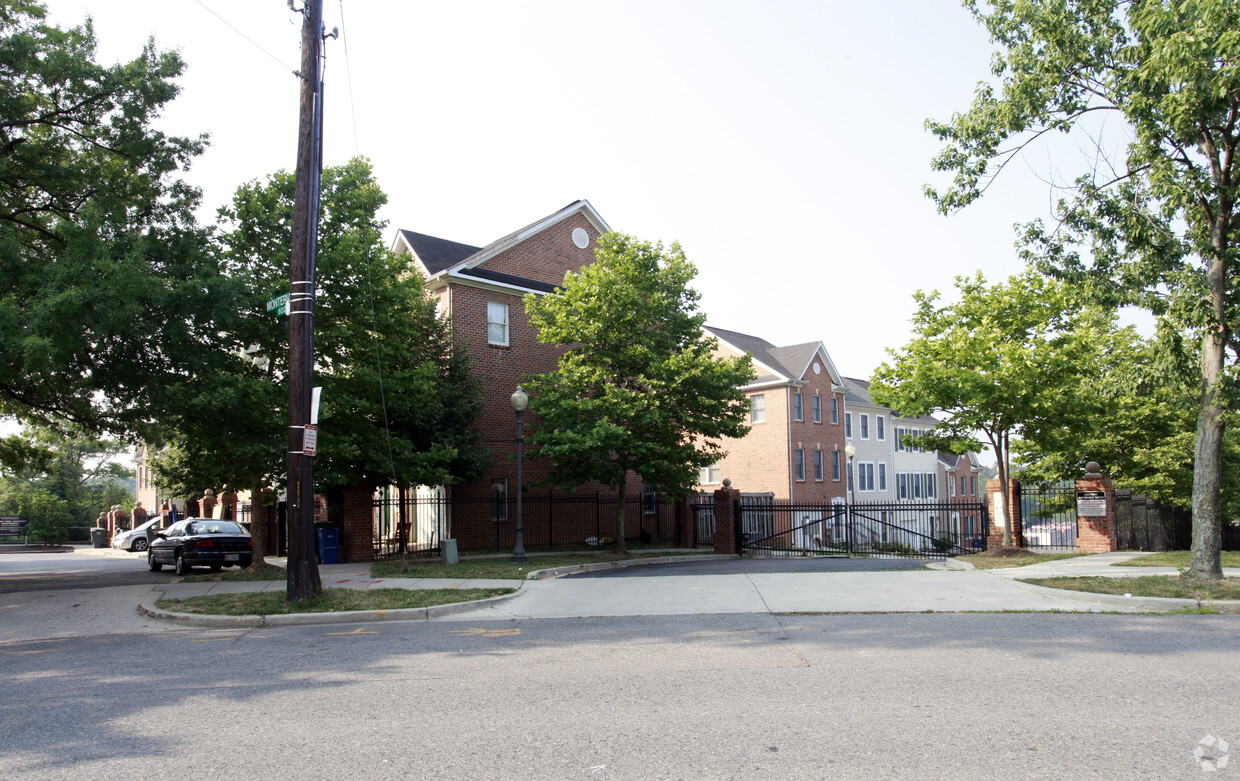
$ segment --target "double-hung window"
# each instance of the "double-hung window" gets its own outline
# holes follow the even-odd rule
[[[815,394],[812,398],[812,421],[815,423],[822,423],[822,410],[821,397]]]
[[[765,422],[765,398],[764,394],[756,394],[750,397],[751,413],[750,418],[752,423],[761,423]]]
[[[489,345],[504,346],[509,346],[509,316],[508,305],[502,302],[488,301],[487,306],[487,340]]]
[[[795,477],[796,481],[800,482],[805,480],[805,453],[803,449],[796,449],[794,452],[794,457]]]
[[[869,415],[864,413],[859,415],[860,431],[860,438],[864,440],[869,440]]]
[[[841,478],[841,456],[839,451],[832,451],[831,457],[832,479],[834,481],[839,481]]]
[[[823,452],[820,450],[815,450],[813,460],[814,476],[814,480],[820,482],[824,481],[824,467]]]
[[[846,412],[844,417],[845,421],[845,437],[850,439],[852,436],[852,412]]]
[[[803,421],[803,394],[799,392],[795,392],[793,395],[793,420],[797,422]]]
[[[833,424],[839,424],[839,407],[838,398],[832,397],[830,400],[830,422]]]

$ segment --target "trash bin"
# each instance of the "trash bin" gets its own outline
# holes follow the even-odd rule
[[[108,539],[107,529],[100,527],[91,527],[90,534],[93,548],[103,548],[107,547]]]
[[[459,563],[457,540],[453,539],[442,539],[440,543],[441,554],[444,565],[451,565]]]
[[[340,529],[333,527],[322,527],[317,530],[318,536],[318,552],[320,564],[337,564],[340,558],[338,554]]]

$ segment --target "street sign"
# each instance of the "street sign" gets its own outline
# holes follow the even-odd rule
[[[316,455],[317,441],[317,425],[308,424],[304,427],[303,442],[303,455],[314,457]]]
[[[288,313],[288,308],[291,294],[287,292],[270,299],[266,303],[266,308],[268,312],[274,311],[277,316],[286,316]]]

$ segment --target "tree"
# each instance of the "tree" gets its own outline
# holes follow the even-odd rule
[[[741,390],[753,377],[749,358],[716,358],[717,341],[704,337],[705,316],[697,311],[699,294],[689,286],[697,271],[675,242],[669,251],[622,234],[610,233],[600,238],[594,263],[566,276],[561,290],[543,297],[527,296],[525,306],[540,342],[567,346],[555,371],[530,378],[530,411],[542,417],[530,438],[535,453],[552,460],[551,484],[567,489],[594,480],[622,494],[629,472],[634,472],[661,492],[678,495],[695,482],[698,470],[721,459],[723,437],[739,438],[747,432],[748,401]],[[620,546],[624,544],[624,500],[618,502],[617,533]]]
[[[30,517],[27,533],[52,545],[66,541],[68,526],[92,526],[100,512],[118,504],[128,510],[134,506],[134,497],[125,483],[133,472],[117,460],[127,451],[123,444],[115,440],[96,438],[82,431],[62,431],[35,428],[25,432],[25,436],[4,438],[0,452],[20,451],[33,455],[20,464],[9,461],[0,473],[0,513],[11,513]]]
[[[131,62],[104,67],[95,61],[95,38],[90,22],[66,30],[44,23],[45,7],[29,0],[0,0],[0,145],[0,360],[0,415],[36,422],[69,422],[96,429],[141,431],[151,411],[164,403],[159,392],[180,377],[212,369],[200,363],[218,329],[213,326],[213,293],[219,274],[202,256],[207,240],[192,218],[198,194],[173,177],[202,150],[204,140],[170,137],[150,127],[164,105],[174,98],[183,64],[175,53],[160,53],[150,44]]]
[[[384,223],[375,216],[387,199],[375,182],[369,161],[360,158],[323,170],[315,337],[316,383],[323,388],[315,487],[329,495],[356,484],[449,485],[478,477],[485,463],[474,422],[480,410],[480,391],[464,352],[454,347],[448,322],[439,317],[420,276],[380,244]],[[239,187],[230,206],[221,210],[220,263],[229,279],[238,283],[229,306],[239,313],[228,341],[238,349],[218,359],[229,371],[184,382],[175,391],[174,414],[160,418],[159,429],[170,446],[152,458],[160,486],[179,493],[196,493],[209,486],[282,483],[286,417],[287,332],[283,321],[265,310],[265,301],[287,287],[294,189],[294,175],[283,171]]]
[[[934,168],[955,173],[952,185],[943,192],[927,189],[944,213],[974,202],[1005,166],[1032,143],[1052,132],[1091,131],[1093,118],[1111,116],[1123,123],[1125,153],[1107,156],[1105,140],[1095,138],[1085,174],[1075,179],[1058,206],[1058,225],[1050,229],[1035,221],[1022,234],[1028,254],[1047,270],[1083,281],[1100,300],[1144,306],[1200,339],[1193,486],[1193,538],[1190,576],[1220,579],[1222,452],[1228,410],[1234,403],[1238,291],[1234,282],[1237,271],[1237,146],[1240,111],[1240,7],[1232,0],[1192,0],[1176,3],[1147,0],[1065,0],[1053,3],[966,0],[965,4],[1001,48],[992,69],[1002,88],[980,84],[971,108],[947,122],[929,122],[927,127],[948,145],[934,160]]]
[[[1042,428],[1057,428],[1080,409],[1079,377],[1092,364],[1098,334],[1111,320],[1096,308],[1079,307],[1067,285],[1031,272],[1009,278],[1006,284],[988,285],[980,272],[971,278],[957,277],[958,302],[940,306],[938,293],[916,293],[917,309],[912,322],[914,337],[901,351],[891,351],[895,363],[882,363],[876,370],[869,391],[876,402],[908,416],[936,414],[947,417],[933,432],[917,437],[918,445],[961,453],[981,448],[975,433],[982,433],[995,455],[1001,485],[1006,486],[1010,477],[1010,444],[1013,436],[1035,436]],[[1003,489],[1004,526],[1003,545],[1012,545],[1010,494]]]

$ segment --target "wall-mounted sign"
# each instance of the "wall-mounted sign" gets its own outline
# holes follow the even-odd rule
[[[4,515],[0,517],[0,536],[15,536],[20,535],[23,527],[28,523],[28,519],[24,517]]]
[[[1077,512],[1078,517],[1101,517],[1107,515],[1106,491],[1077,490],[1076,494]]]

